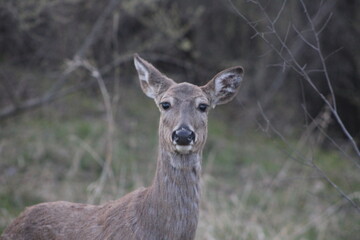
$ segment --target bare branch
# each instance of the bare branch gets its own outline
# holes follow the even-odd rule
[[[327,182],[331,184],[333,188],[335,188],[338,193],[345,199],[349,202],[350,202],[353,207],[360,213],[360,206],[350,197],[343,191],[342,190],[338,185],[334,183],[322,169],[316,164],[315,164],[313,160],[311,163],[313,168],[315,168],[322,177],[326,179]]]
[[[324,58],[325,61],[332,56],[343,49],[343,47],[339,47],[339,48],[330,53],[326,56]]]
[[[292,25],[293,28],[298,35],[305,43],[316,51],[318,51],[318,48],[308,41],[303,35],[296,27],[295,25]]]
[[[340,126],[342,130],[347,137],[351,143],[357,155],[360,157],[360,150],[357,145],[355,141],[345,126],[337,111],[337,107],[336,100],[333,88],[330,79],[325,59],[321,50],[321,45],[318,32],[316,32],[314,23],[313,22],[307,10],[307,8],[303,0],[300,0],[301,3],[304,9],[305,14],[310,24],[316,39],[316,44],[319,50],[317,51],[323,68],[326,81],[332,98],[333,104],[333,106],[330,104],[332,112],[336,120]],[[330,103],[326,101],[324,101],[328,104]]]
[[[291,26],[291,23],[289,22],[286,33],[284,39],[285,44],[288,38]],[[283,48],[283,46],[281,46],[280,51],[281,55],[282,54]]]
[[[257,103],[258,107],[261,114],[266,123],[266,127],[265,128],[261,126],[262,125],[258,123],[260,127],[264,132],[268,133],[270,130],[276,134],[287,147],[286,149],[282,148],[281,149],[282,152],[286,154],[286,156],[295,161],[301,164],[308,166],[310,166],[309,162],[303,154],[298,150],[301,147],[298,147],[295,149],[292,148],[289,143],[286,139],[277,128],[273,125],[271,121],[267,116],[263,108],[260,103]]]
[[[306,6],[303,0],[300,0],[304,10],[304,12],[307,18],[312,30],[315,37],[316,42],[317,52],[320,58],[321,63],[324,70],[324,74],[327,82],[328,87],[330,91],[332,99],[334,111],[336,112],[337,111],[337,107],[336,102],[334,91],[332,85],[330,81],[330,78],[328,74],[327,67],[325,60],[322,53],[320,40],[319,37],[319,36],[315,28],[315,25],[311,17],[310,16]]]
[[[109,0],[109,1],[106,7],[102,13],[98,18],[95,23],[90,33],[85,39],[85,41],[81,47],[77,52],[75,55],[75,57],[83,58],[85,56],[86,52],[91,46],[98,38],[100,36],[99,32],[103,29],[104,23],[107,17],[112,13],[115,8],[120,2],[121,1],[115,0]]]
[[[286,4],[287,2],[287,0],[284,0],[282,6],[281,6],[279,11],[278,12],[278,13],[274,20],[272,21],[272,25],[275,25],[278,20],[283,12]]]
[[[93,27],[89,35],[85,39],[83,44],[75,54],[72,60],[68,61],[67,68],[60,75],[55,82],[42,96],[29,99],[22,102],[20,101],[13,101],[13,105],[7,106],[0,110],[0,119],[4,119],[26,111],[40,106],[51,102],[64,95],[60,93],[64,85],[67,81],[69,76],[76,70],[80,67],[81,63],[81,59],[85,54],[86,52],[91,46],[98,38],[100,34],[99,34],[106,19],[111,13],[119,2],[118,0],[110,0],[107,6],[103,12],[99,17]],[[75,87],[73,90],[77,88]]]
[[[285,41],[280,35],[275,26],[276,21],[272,21],[266,10],[259,1],[251,1],[256,4],[267,21],[268,27],[270,30],[270,36],[275,37],[275,40],[269,37],[269,33],[265,33],[259,30],[259,28],[250,21],[244,14],[239,11],[231,0],[229,0],[231,6],[238,15],[254,30],[255,34],[254,36],[259,36],[278,56],[283,62],[283,64],[275,64],[275,66],[287,66],[303,77],[303,78],[320,97],[339,125],[341,129],[351,143],[354,150],[358,157],[360,157],[360,152],[358,147],[352,136],[348,131],[338,113],[336,105],[336,101],[334,92],[327,67],[326,59],[323,54],[319,37],[320,34],[326,27],[331,18],[331,13],[328,15],[331,10],[334,3],[330,3],[321,7],[315,17],[311,17],[303,0],[300,0],[307,22],[310,27],[310,32],[314,37],[315,43],[309,42],[302,33],[302,31],[298,29],[293,24],[293,28],[299,39],[313,50],[319,56],[319,60],[321,65],[320,69],[306,69],[307,65],[301,64],[291,48],[285,43],[289,33],[289,29],[285,36]],[[327,174],[323,171],[312,161],[305,161],[321,175],[330,185],[334,187],[339,194],[348,201],[360,212],[360,207],[339,187],[331,180]],[[319,72],[323,73],[328,88],[330,92],[330,99],[322,93],[311,78],[309,74],[315,72]],[[268,131],[270,129],[287,144],[283,135],[272,126],[271,122],[266,116],[262,107],[258,104],[262,116],[266,123],[266,127],[261,129]],[[326,16],[328,18],[318,32],[315,26]],[[301,155],[297,155],[294,160],[303,159]],[[357,167],[359,162],[354,161]],[[339,147],[334,141],[336,147]],[[292,149],[289,145],[288,149]]]
[[[317,31],[317,35],[320,35],[322,31],[326,28],[331,19],[333,15],[334,14],[330,13],[327,19],[323,25],[320,29],[320,30]]]
[[[334,139],[329,136],[325,131],[324,128],[319,125],[317,118],[322,115],[322,113],[318,114],[320,115],[314,119],[307,110],[305,106],[303,106],[304,113],[305,113],[308,118],[312,121],[309,125],[308,127],[309,131],[314,130],[312,129],[317,128],[321,134],[333,144],[340,152],[344,156],[349,159],[354,163],[356,167],[360,169],[360,162],[355,159],[347,153],[336,143]],[[327,105],[324,106],[325,110],[326,111],[330,111],[330,110]]]
[[[81,66],[88,70],[91,76],[96,79],[100,89],[105,107],[106,112],[107,128],[106,142],[105,161],[102,172],[98,181],[95,185],[93,183],[94,191],[92,195],[89,200],[90,203],[94,203],[94,202],[101,194],[105,185],[106,180],[108,176],[114,176],[111,169],[111,165],[113,157],[113,136],[115,131],[115,127],[112,107],[111,104],[111,99],[106,87],[100,71],[87,60],[81,60]]]
[[[335,96],[326,63],[326,59],[323,55],[320,42],[319,35],[315,28],[315,24],[314,19],[310,17],[308,10],[303,0],[300,1],[312,32],[315,38],[315,45],[310,43],[300,34],[298,35],[301,39],[315,50],[319,57],[325,79],[331,95],[331,101],[329,101],[314,83],[308,74],[308,70],[306,70],[305,66],[300,65],[296,57],[286,43],[280,36],[277,31],[265,9],[259,1],[253,1],[259,8],[267,20],[270,27],[273,31],[273,34],[278,41],[281,47],[279,50],[266,35],[259,31],[257,27],[253,24],[249,20],[245,15],[240,12],[231,0],[228,1],[234,10],[255,32],[256,36],[259,36],[288,66],[304,78],[304,79],[315,91],[321,98],[326,105],[328,105],[338,124],[352,145],[357,155],[360,157],[360,151],[356,143],[351,135],[348,131],[338,114]],[[326,6],[323,6],[319,11],[315,21],[320,22],[325,15],[330,11],[334,3],[330,3]],[[289,57],[289,59],[284,56],[283,49]],[[295,30],[299,33],[301,31]]]
[[[316,164],[315,163],[313,158],[309,161],[297,150],[295,150],[291,153],[286,152],[283,148],[282,150],[283,152],[287,154],[290,158],[302,164],[304,164],[313,168],[316,169],[319,174],[333,187],[334,187],[337,192],[353,206],[356,210],[360,212],[360,207],[357,203],[353,201],[351,197],[344,192],[339,186],[335,184],[323,170]],[[260,104],[258,102],[258,106],[263,117],[266,122],[266,129],[262,128],[262,129],[267,131],[270,129],[281,139],[283,143],[287,145],[287,149],[292,149],[285,137],[273,126],[271,122],[266,115],[262,108]],[[294,157],[294,154],[296,154],[296,157]],[[299,161],[300,158],[303,161]]]

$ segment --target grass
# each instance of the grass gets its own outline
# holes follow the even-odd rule
[[[223,112],[216,113],[217,109],[210,114],[209,135],[204,155],[202,181],[202,201],[199,225],[196,240],[229,239],[239,239],[250,240],[254,239],[321,240],[357,239],[360,234],[360,215],[312,168],[293,160],[285,152],[292,152],[279,140],[266,137],[257,132],[241,128],[241,120],[225,121]],[[88,202],[97,186],[106,153],[105,148],[107,127],[100,99],[89,99],[85,96],[75,95],[35,112],[1,123],[0,139],[0,233],[26,206],[45,201],[65,200],[79,202]],[[112,139],[113,149],[112,174],[102,190],[100,198],[96,199],[98,203],[119,197],[137,187],[150,184],[155,170],[157,139],[158,112],[152,101],[139,94],[140,89],[130,89],[122,93],[116,111],[116,129]],[[327,173],[330,178],[359,203],[360,197],[360,181],[359,170],[353,167],[351,163],[336,152],[322,150],[313,145],[309,151],[307,147],[302,147],[301,152],[310,153],[315,162]]]

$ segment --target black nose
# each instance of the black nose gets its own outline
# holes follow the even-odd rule
[[[173,132],[172,137],[173,142],[174,142],[179,145],[188,145],[195,140],[195,133],[189,129],[185,127],[180,127],[179,129]]]

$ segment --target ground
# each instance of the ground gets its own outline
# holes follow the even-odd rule
[[[204,154],[202,179],[202,196],[200,218],[196,239],[200,240],[223,239],[294,239],[325,240],[354,239],[360,235],[360,213],[346,200],[312,167],[307,164],[306,159],[313,159],[330,178],[354,201],[359,203],[360,196],[360,175],[349,159],[343,157],[333,149],[323,150],[316,146],[308,146],[304,143],[299,144],[298,137],[289,137],[286,142],[275,136],[270,137],[263,131],[242,126],[242,119],[235,117],[226,117],[232,109],[220,106],[209,114],[209,134]],[[32,112],[22,115],[1,123],[0,142],[0,232],[27,206],[41,202],[60,200],[79,202],[101,203],[121,196],[139,187],[149,185],[154,174],[157,148],[157,129],[159,113],[152,101],[141,94],[139,89],[131,88],[121,94],[119,100],[114,106],[115,129],[109,139],[108,126],[101,98],[90,97],[89,94],[76,94]],[[111,170],[103,174],[104,159],[110,156],[111,162]],[[108,151],[108,144],[112,145],[111,156]],[[304,159],[300,158],[296,152],[301,152]]]

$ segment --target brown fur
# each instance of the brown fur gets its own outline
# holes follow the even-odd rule
[[[213,80],[203,87],[199,87],[188,83],[177,84],[162,74],[150,64],[136,55],[135,60],[135,65],[138,71],[142,88],[147,95],[153,98],[158,105],[165,101],[171,103],[171,109],[165,110],[160,107],[161,113],[159,131],[159,154],[156,173],[153,182],[149,187],[136,190],[115,201],[109,202],[99,206],[66,202],[56,202],[44,203],[29,207],[5,229],[0,240],[102,240],[108,239],[127,240],[190,240],[194,239],[198,221],[200,192],[199,179],[201,168],[202,150],[206,140],[207,130],[207,112],[201,112],[198,108],[199,103],[215,106],[229,101],[235,96],[242,78],[242,68],[238,67],[226,70],[215,76]],[[171,139],[172,132],[181,125],[189,127],[196,133],[196,139],[190,150],[185,153],[178,150]]]

